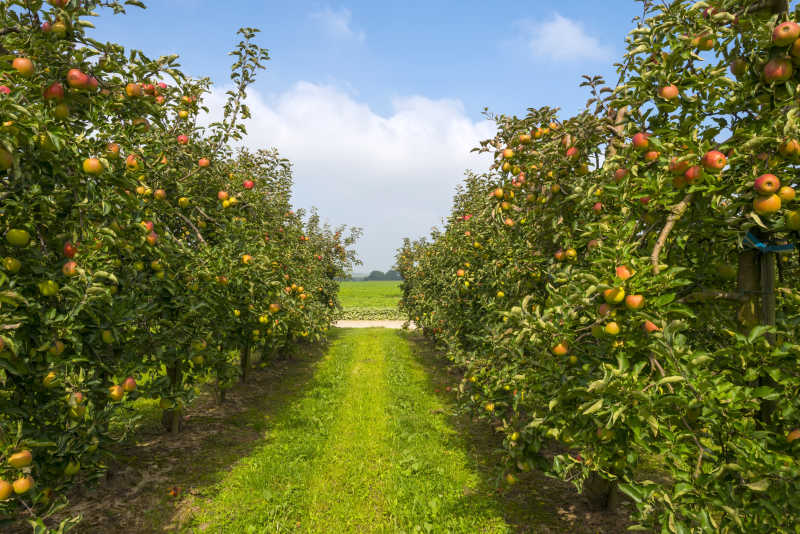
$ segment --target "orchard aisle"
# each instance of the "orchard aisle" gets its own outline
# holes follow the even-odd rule
[[[303,397],[275,419],[262,444],[251,455],[239,462],[217,486],[207,488],[191,507],[199,512],[192,522],[194,532],[260,533],[265,532],[503,532],[518,531],[505,522],[505,511],[494,494],[494,487],[485,480],[456,431],[448,425],[448,401],[436,393],[428,375],[404,333],[386,329],[340,329]]]

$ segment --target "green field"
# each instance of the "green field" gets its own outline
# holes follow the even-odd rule
[[[340,287],[339,298],[344,311],[340,314],[342,319],[398,319],[402,318],[396,306],[401,297],[400,282],[392,281],[372,281],[370,282],[342,282]]]

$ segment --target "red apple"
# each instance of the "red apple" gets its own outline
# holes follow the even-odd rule
[[[672,157],[670,161],[669,166],[669,170],[672,174],[679,175],[683,174],[689,169],[690,165],[689,161],[685,160],[680,160],[676,157]]]
[[[644,298],[642,295],[638,295],[634,294],[635,295],[629,295],[625,297],[625,304],[628,309],[632,310],[636,310],[641,309],[644,305]]]
[[[603,204],[600,202],[598,202],[594,204],[592,208],[595,213],[599,213],[601,212],[603,208]]]
[[[782,82],[786,81],[791,78],[793,71],[791,61],[787,58],[772,58],[764,67],[763,72],[764,78],[767,83]]]
[[[709,172],[714,173],[721,171],[727,163],[727,159],[725,155],[719,151],[715,150],[711,150],[704,155],[702,160],[702,164],[705,170]]]
[[[754,188],[759,195],[769,196],[777,192],[781,186],[779,179],[774,174],[763,174],[756,179],[754,183]]]
[[[210,163],[209,159],[205,158],[201,158],[198,162],[198,165],[202,168],[208,167],[210,164]]]
[[[632,273],[626,265],[620,265],[615,268],[615,272],[616,276],[622,280],[627,280],[632,277]]]
[[[660,88],[658,92],[659,96],[667,100],[672,100],[676,99],[679,95],[679,89],[675,84],[666,86]]]
[[[643,324],[643,329],[644,329],[646,333],[652,333],[661,330],[657,325],[652,322],[648,320],[645,320]]]
[[[55,82],[44,90],[43,95],[44,100],[54,100],[59,101],[63,100],[65,94],[63,85],[59,82]]]
[[[800,25],[792,21],[786,21],[775,27],[772,34],[772,40],[775,46],[786,46],[791,44],[800,37]]]
[[[66,77],[67,81],[67,85],[72,88],[79,89],[84,89],[89,88],[89,76],[81,71],[80,69],[70,69],[68,72]]]
[[[622,181],[628,174],[628,170],[624,168],[620,168],[615,171],[614,176],[615,181],[618,182]]]
[[[243,187],[248,190],[252,189],[254,186],[254,182],[251,180],[245,180],[243,183]]]
[[[229,197],[228,193],[225,191],[219,191],[217,195],[218,199],[221,201],[227,200]]]
[[[686,184],[691,184],[701,178],[703,173],[703,169],[699,166],[691,166],[684,174],[684,179]]]
[[[132,392],[137,389],[137,385],[136,380],[132,377],[128,377],[122,382],[122,387],[125,392]]]
[[[23,57],[16,57],[12,62],[12,68],[16,70],[21,76],[27,78],[33,75],[35,70],[33,62],[29,58]]]
[[[63,244],[63,252],[64,256],[71,259],[77,254],[77,248],[72,242],[68,241]]]
[[[77,263],[72,260],[68,260],[62,267],[62,272],[65,276],[70,277],[77,275]]]
[[[146,239],[147,243],[152,246],[156,244],[158,240],[158,236],[155,232],[151,232],[147,235]]]
[[[653,162],[657,160],[660,156],[660,153],[657,151],[649,151],[645,153],[644,157],[645,161],[649,162]]]
[[[580,155],[580,151],[575,147],[571,147],[566,150],[566,157],[571,160],[573,160],[577,159]]]
[[[189,139],[187,135],[182,134],[177,136],[177,140],[178,144],[182,145],[186,145],[189,143]]]
[[[634,148],[638,150],[642,151],[646,150],[649,146],[649,138],[650,134],[641,132],[634,134],[632,139],[632,143]]]

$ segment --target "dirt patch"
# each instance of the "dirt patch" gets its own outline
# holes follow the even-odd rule
[[[144,534],[179,531],[194,512],[194,495],[217,482],[259,443],[275,414],[302,395],[303,385],[311,379],[315,365],[324,353],[325,348],[307,345],[292,359],[270,362],[263,367],[253,369],[246,384],[239,384],[228,391],[224,404],[217,404],[210,389],[204,392],[187,408],[182,432],[174,436],[160,431],[159,420],[146,423],[136,434],[113,449],[114,458],[104,478],[93,482],[86,481],[72,490],[65,513],[46,521],[52,526],[62,519],[80,514],[84,518],[72,532],[94,534],[119,532],[121,525],[125,531]],[[20,524],[5,532],[9,534],[30,533],[30,526]]]
[[[569,532],[577,534],[614,534],[627,532],[632,523],[628,518],[634,510],[634,504],[623,497],[616,512],[598,511],[586,497],[578,493],[574,485],[534,470],[515,474],[518,482],[512,486],[496,485],[498,461],[496,455],[502,446],[502,437],[485,421],[474,419],[462,414],[453,414],[450,422],[459,432],[471,457],[484,480],[484,488],[494,488],[508,524],[514,527],[516,533],[555,534]],[[462,379],[457,370],[450,367],[442,354],[428,341],[417,333],[408,337],[415,347],[419,360],[428,370],[431,386],[437,394],[447,398],[451,402],[455,402],[455,387],[449,394],[446,387],[456,385]]]

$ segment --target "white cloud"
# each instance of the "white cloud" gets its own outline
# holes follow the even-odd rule
[[[350,10],[343,8],[336,10],[327,7],[311,13],[310,18],[318,22],[332,37],[351,40],[355,40],[362,43],[365,39],[365,33],[360,30],[354,30],[351,25],[352,17]]]
[[[540,23],[526,23],[526,37],[531,51],[535,57],[553,60],[578,60],[582,59],[599,60],[608,60],[612,55],[611,48],[601,44],[598,40],[587,33],[580,22],[567,18],[555,13],[551,19]]]
[[[434,100],[420,96],[399,97],[392,102],[392,112],[383,117],[340,88],[304,82],[299,82],[282,94],[267,98],[255,91],[249,91],[248,104],[252,112],[246,144],[252,148],[275,147],[293,162],[295,174],[293,203],[299,207],[316,206],[331,223],[364,227],[365,233],[358,247],[366,269],[386,270],[392,265],[395,251],[401,244],[403,237],[418,237],[425,235],[449,213],[455,186],[461,182],[466,169],[487,170],[491,159],[469,152],[479,141],[494,136],[494,124],[487,121],[474,121],[467,117],[462,104],[456,100]],[[208,101],[217,118],[224,100],[224,90],[217,88]]]

